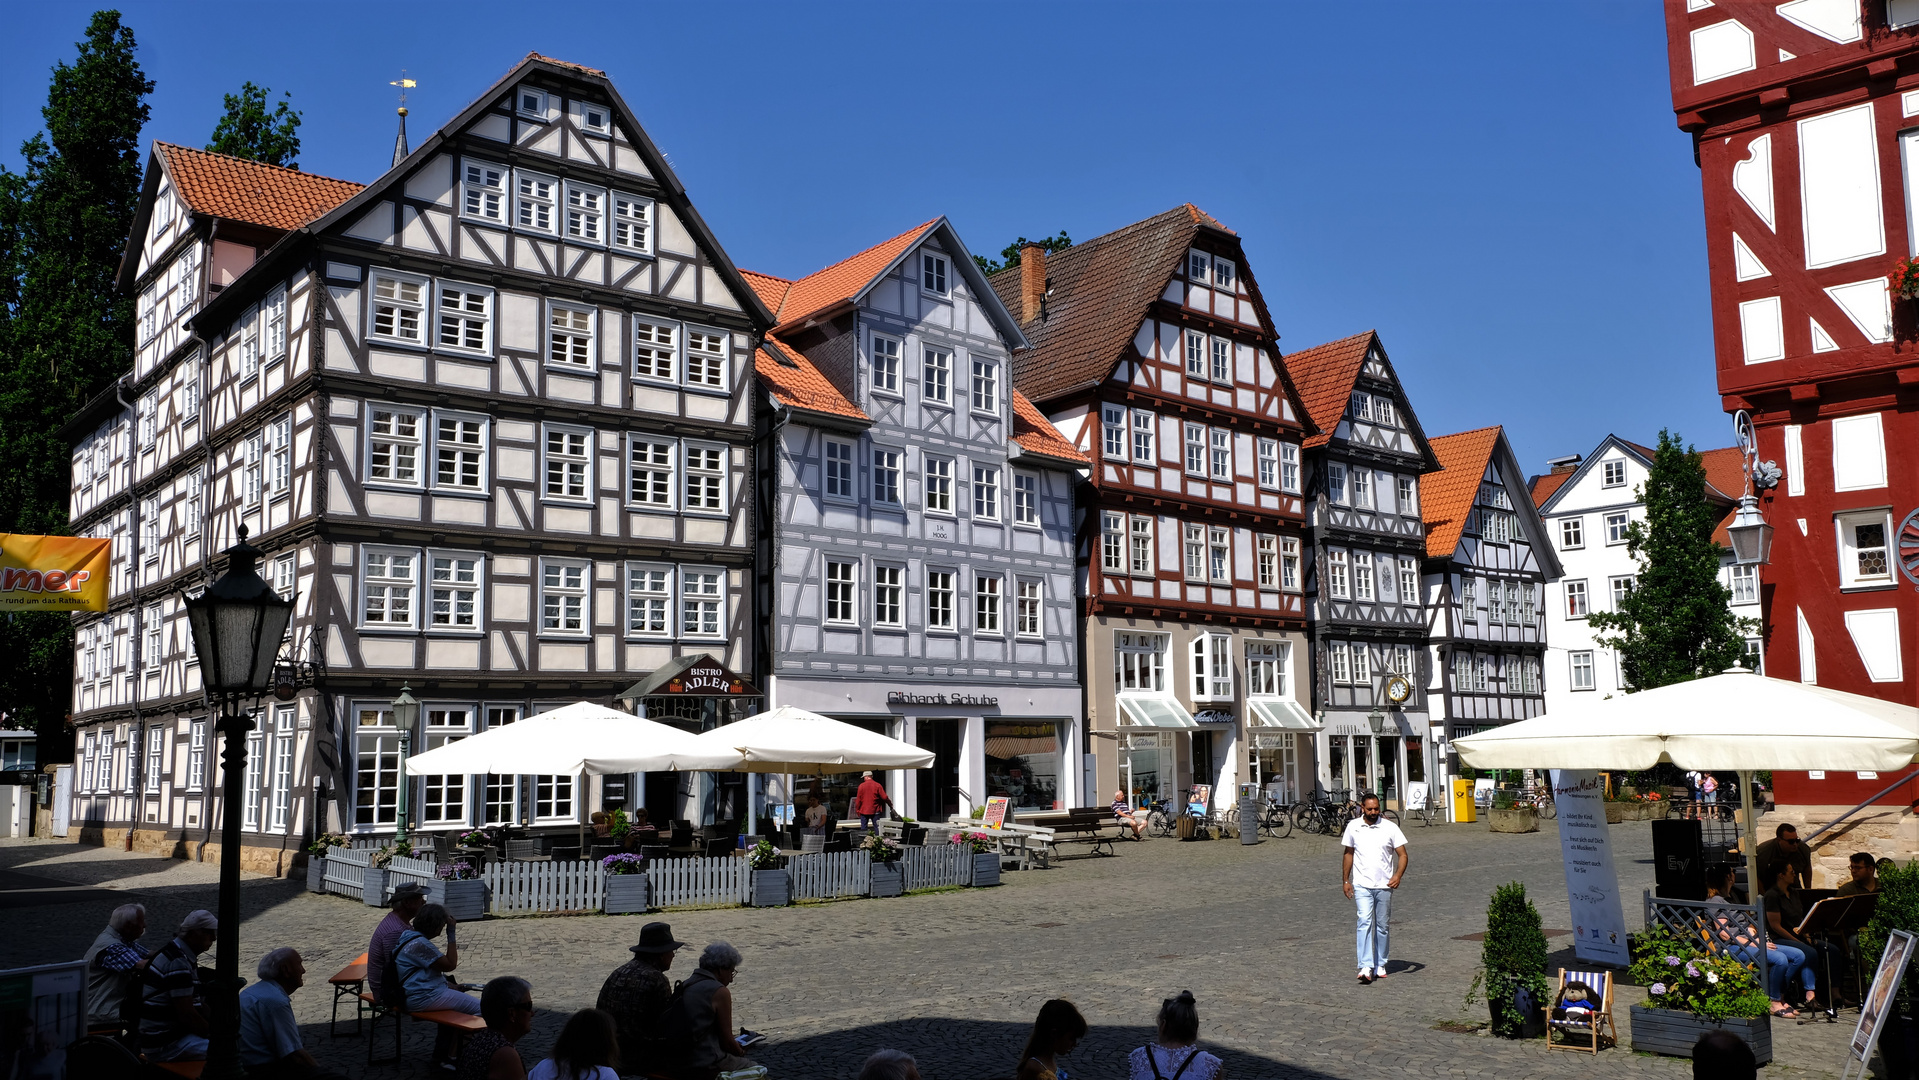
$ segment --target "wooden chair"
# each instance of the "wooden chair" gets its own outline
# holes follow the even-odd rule
[[[1560,968],[1557,990],[1545,1011],[1548,1050],[1583,1051],[1596,1054],[1607,1038],[1617,1045],[1617,1030],[1613,1018],[1613,985],[1611,972],[1601,971],[1583,971]],[[1567,986],[1576,983],[1582,984],[1589,990],[1588,999],[1596,1003],[1596,1008],[1566,1010],[1564,1004]],[[1589,1046],[1579,1046],[1566,1040],[1573,1035],[1585,1035],[1589,1040]],[[1554,1031],[1562,1037],[1558,1043],[1554,1041]]]

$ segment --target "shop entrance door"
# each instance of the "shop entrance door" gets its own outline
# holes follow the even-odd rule
[[[1201,731],[1192,733],[1191,738],[1192,747],[1191,760],[1193,785],[1201,785],[1216,786],[1218,774],[1214,756],[1214,740],[1212,732]]]
[[[682,774],[669,771],[656,771],[643,774],[645,779],[643,801],[650,823],[665,829],[666,822],[680,816],[680,779]]]
[[[936,757],[931,768],[916,770],[917,819],[924,822],[945,822],[949,816],[959,812],[960,721],[949,719],[921,719],[916,720],[916,743],[921,749],[933,752]]]

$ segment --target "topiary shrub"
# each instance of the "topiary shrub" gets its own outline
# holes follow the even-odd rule
[[[1493,1033],[1506,1037],[1524,1037],[1528,1028],[1540,1021],[1539,1009],[1548,994],[1545,972],[1547,949],[1540,916],[1522,884],[1516,881],[1498,887],[1491,896],[1487,911],[1487,928],[1482,951],[1482,975],[1491,1015]]]

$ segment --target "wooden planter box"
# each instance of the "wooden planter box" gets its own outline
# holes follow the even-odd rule
[[[870,865],[869,895],[876,897],[891,897],[903,895],[903,872],[898,862],[876,862]]]
[[[363,881],[363,901],[367,906],[378,907],[386,907],[386,882],[388,869],[368,867],[364,872]]]
[[[1487,818],[1490,831],[1496,833],[1529,833],[1538,831],[1537,811],[1533,808],[1528,806],[1503,809],[1488,809]]]
[[[757,870],[751,872],[751,905],[755,907],[785,906],[790,903],[791,893],[790,872],[783,869],[773,870]]]
[[[477,921],[485,917],[487,908],[486,883],[480,879],[468,880],[437,880],[427,883],[427,902],[443,905],[452,917],[460,921]]]
[[[1694,1045],[1701,1036],[1713,1030],[1724,1030],[1732,1033],[1751,1049],[1758,1064],[1765,1065],[1773,1058],[1770,1017],[1711,1021],[1688,1012],[1636,1006],[1629,1007],[1632,1050],[1690,1058]]]
[[[645,873],[626,873],[606,875],[602,906],[607,914],[642,913],[649,909],[649,880]]]
[[[321,893],[326,892],[325,879],[326,857],[317,855],[309,855],[307,863],[307,888],[310,892]]]
[[[1607,802],[1605,806],[1606,820],[1608,824],[1620,824],[1624,819],[1625,804],[1614,802]]]
[[[1001,872],[1000,857],[997,852],[974,853],[972,860],[973,875],[971,884],[975,887],[999,886]]]

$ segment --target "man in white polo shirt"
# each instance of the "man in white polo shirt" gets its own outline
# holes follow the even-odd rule
[[[1344,895],[1356,900],[1358,917],[1357,936],[1358,982],[1365,984],[1387,977],[1386,965],[1389,953],[1389,922],[1392,891],[1398,887],[1409,864],[1405,836],[1395,823],[1382,819],[1379,796],[1367,794],[1361,800],[1363,817],[1349,822],[1342,837],[1342,871]]]

